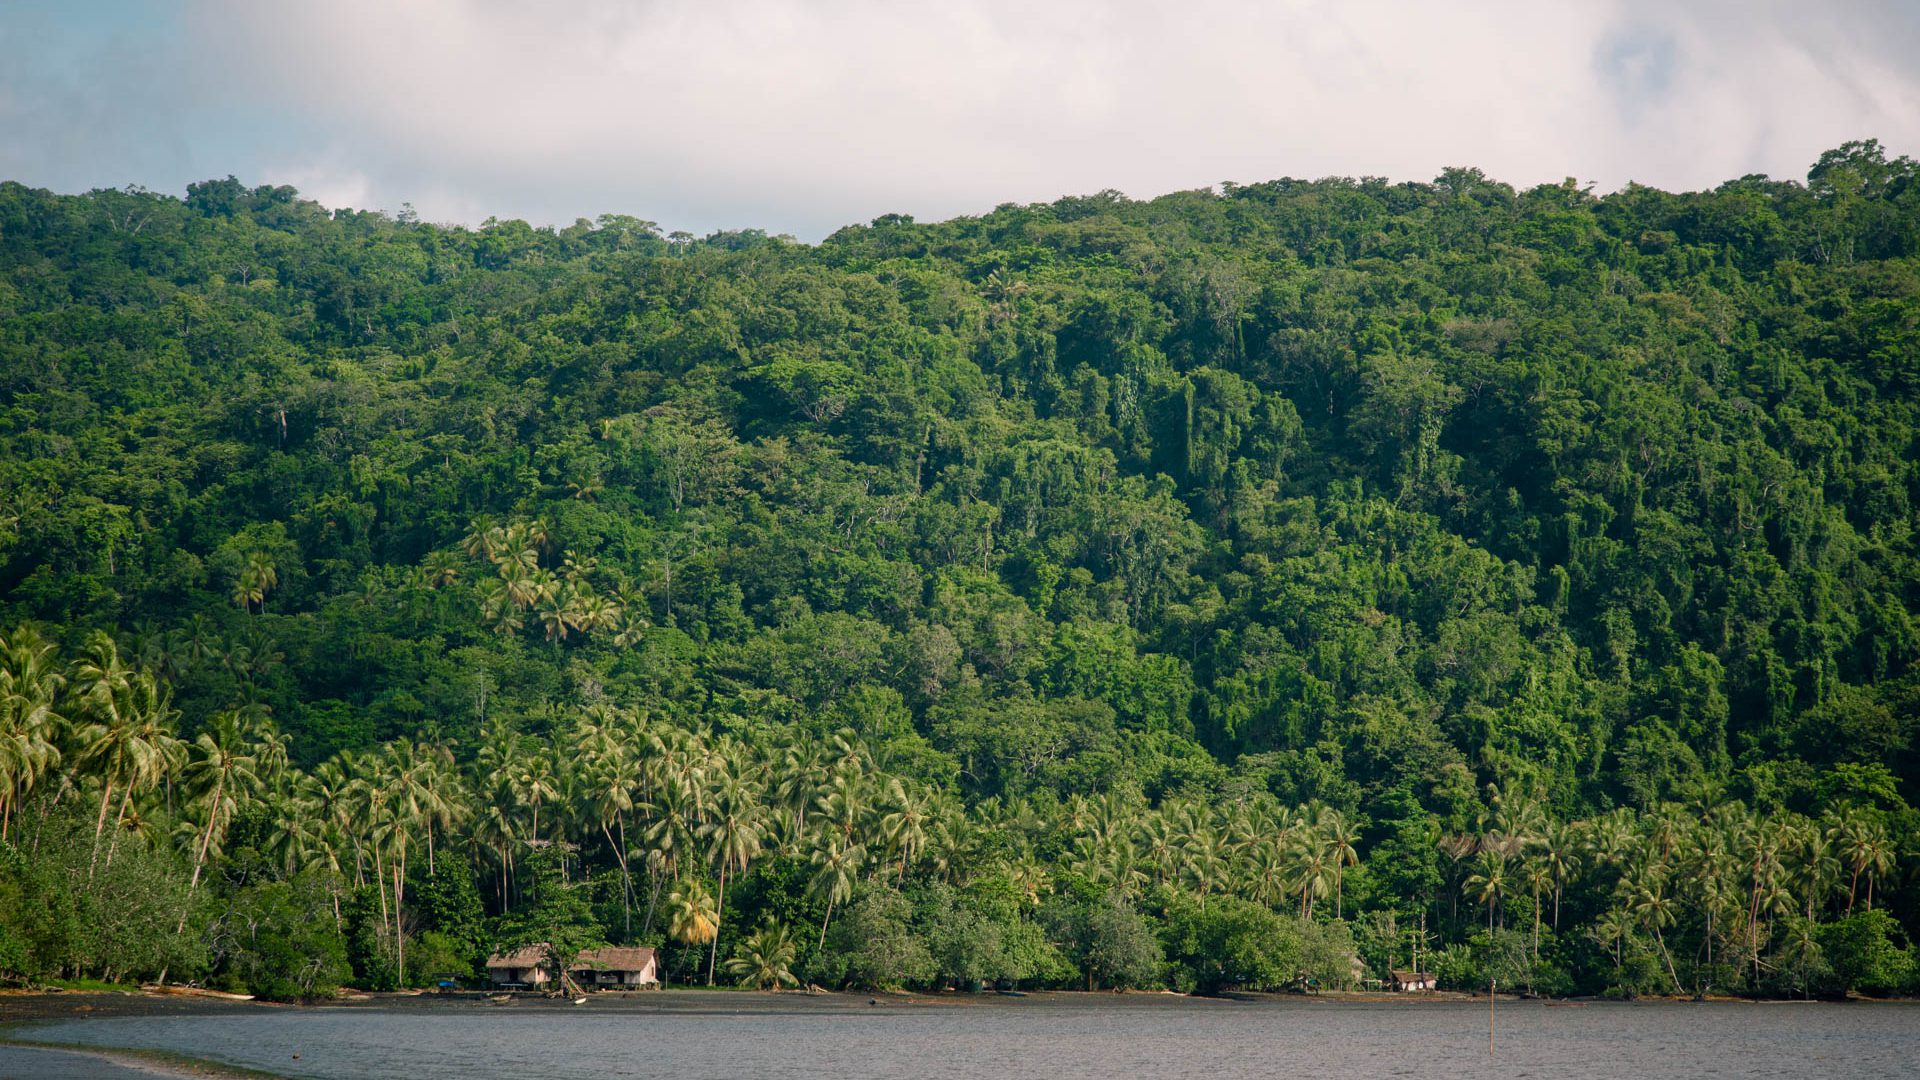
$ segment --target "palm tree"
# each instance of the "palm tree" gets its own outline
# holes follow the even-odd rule
[[[59,738],[66,719],[55,711],[56,696],[66,681],[55,665],[55,647],[29,627],[23,627],[8,635],[0,636],[0,842],[7,840],[13,811],[46,772],[60,763]]]
[[[1860,878],[1865,875],[1868,883],[1867,907],[1871,909],[1874,878],[1892,870],[1894,860],[1893,849],[1883,825],[1857,810],[1845,814],[1830,832],[1838,846],[1840,858],[1850,872],[1847,912],[1851,914],[1855,906]]]
[[[264,614],[266,594],[278,585],[277,571],[269,556],[265,552],[256,551],[249,554],[237,574],[232,594],[235,603],[250,612],[257,605],[260,612]]]
[[[880,830],[890,849],[898,856],[898,869],[897,880],[903,881],[908,867],[926,845],[929,816],[926,806],[914,792],[898,778],[890,780],[886,789],[886,803],[889,809],[880,819]]]
[[[193,740],[184,779],[205,816],[205,824],[199,831],[190,890],[196,888],[218,833],[222,833],[239,803],[259,787],[258,763],[249,735],[236,712],[227,711],[216,715],[209,728]]]
[[[1489,851],[1482,854],[1478,871],[1468,877],[1463,887],[1469,896],[1488,907],[1488,926],[1490,933],[1495,929],[1495,916],[1499,909],[1499,900],[1507,888],[1507,860],[1505,855],[1497,851]]]
[[[848,842],[838,830],[829,828],[822,831],[811,856],[815,871],[810,883],[813,891],[826,899],[827,905],[817,949],[823,948],[834,907],[850,898],[860,867],[864,861],[866,851],[860,845]]]
[[[536,845],[540,840],[540,814],[543,805],[553,801],[559,794],[559,782],[553,759],[546,753],[537,752],[525,756],[520,762],[517,770],[507,777],[509,791],[517,804],[530,809],[532,821],[530,839]]]
[[[777,991],[784,987],[797,987],[800,980],[790,971],[796,955],[796,947],[785,925],[768,924],[742,941],[739,954],[725,963],[724,968],[728,973],[739,977],[742,984],[756,990],[769,989]]]
[[[1296,828],[1290,854],[1293,886],[1300,893],[1300,918],[1311,918],[1314,902],[1328,895],[1333,870],[1328,846],[1319,830],[1309,824]]]
[[[1538,962],[1540,929],[1542,918],[1542,894],[1552,883],[1552,869],[1544,857],[1531,857],[1522,862],[1521,872],[1532,893],[1533,905],[1532,953],[1534,960]]]
[[[576,749],[582,759],[582,781],[587,791],[591,811],[621,872],[624,933],[630,936],[632,885],[626,837],[626,819],[636,806],[629,778],[633,771],[627,743],[616,733],[596,726],[582,730],[576,740]]]
[[[724,915],[725,893],[729,872],[744,873],[764,844],[760,807],[753,793],[730,774],[723,782],[719,796],[714,801],[713,816],[699,830],[709,841],[708,853],[718,872],[718,894],[715,917],[716,931],[710,946],[708,984],[713,985],[719,938],[718,930]]]
[[[709,944],[717,938],[718,922],[713,901],[702,883],[696,879],[687,879],[677,884],[667,895],[667,933],[672,939],[690,947]]]
[[[405,975],[404,909],[406,872],[412,838],[416,831],[424,829],[430,836],[434,816],[444,812],[441,790],[435,787],[438,762],[431,752],[424,753],[411,740],[401,739],[385,744],[373,781],[377,806],[373,841],[377,857],[383,850],[390,854],[386,869],[391,876],[394,940],[397,969],[404,984]]]
[[[1336,811],[1329,811],[1323,826],[1323,834],[1333,862],[1336,905],[1335,919],[1342,917],[1343,868],[1347,866],[1358,866],[1359,854],[1354,845],[1355,835],[1345,816]]]
[[[1578,869],[1578,831],[1575,825],[1549,820],[1536,839],[1537,856],[1547,869],[1551,884],[1553,903],[1552,927],[1558,932],[1562,893],[1567,881]]]
[[[1608,947],[1617,969],[1622,962],[1622,945],[1631,936],[1632,924],[1627,914],[1617,908],[1612,908],[1600,916],[1588,931],[1593,940]]]
[[[1674,904],[1663,892],[1664,881],[1656,874],[1650,874],[1629,890],[1631,910],[1641,923],[1651,929],[1669,973],[1676,995],[1683,992],[1669,952],[1664,942],[1663,928],[1673,925],[1675,919]]]
[[[149,674],[131,671],[121,662],[115,643],[103,633],[95,632],[81,661],[75,666],[71,682],[78,688],[82,714],[89,720],[76,734],[78,764],[101,776],[102,791],[94,838],[94,859],[115,793],[121,794],[124,803],[133,790],[157,783],[166,773],[173,742],[169,727],[172,711],[166,694]]]

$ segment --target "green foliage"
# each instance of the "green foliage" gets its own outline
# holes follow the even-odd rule
[[[1157,984],[1278,985],[1303,973],[1342,986],[1356,946],[1372,969],[1404,962],[1416,926],[1445,978],[1622,993],[1893,991],[1919,911],[1911,846],[1920,781],[1916,497],[1920,492],[1920,171],[1869,141],[1825,153],[1802,184],[1747,177],[1701,193],[1507,186],[1465,169],[1423,183],[1282,180],[1133,201],[1110,193],[925,225],[892,215],[807,246],[749,231],[692,240],[612,215],[559,230],[495,221],[475,230],[319,207],[290,189],[211,180],[177,199],[133,189],[66,196],[0,183],[0,842],[0,972],[14,978],[208,976],[316,993],[276,930],[320,879],[358,985],[405,986],[509,943],[673,942],[666,960],[688,974],[767,921],[792,928],[798,969],[837,985],[920,985],[938,979]],[[242,950],[225,912],[268,928]]]
[[[896,891],[876,887],[852,903],[830,932],[825,953],[814,961],[815,981],[864,989],[890,989],[928,982],[935,972],[935,962],[926,945],[913,933],[911,922],[913,914],[911,901]]]
[[[25,847],[0,843],[0,966],[0,977],[27,980],[94,977],[110,983],[150,980],[169,970],[189,977],[203,970],[208,958],[198,925],[201,914],[188,894],[186,873],[174,851],[138,835],[108,837],[108,850],[94,859],[90,820],[42,805],[34,809],[48,811],[22,839]]]
[[[1078,899],[1063,896],[1050,902],[1045,914],[1054,940],[1060,943],[1067,960],[1079,968],[1088,990],[1104,987],[1119,989],[1158,986],[1164,975],[1163,949],[1150,924],[1122,895]]]
[[[286,881],[267,881],[234,890],[212,919],[208,929],[211,981],[220,987],[274,1001],[305,1001],[330,996],[350,975],[346,944],[333,916],[331,884],[312,874],[302,874]]]
[[[742,939],[736,949],[736,954],[723,965],[725,970],[739,979],[741,984],[750,988],[776,990],[799,986],[799,980],[791,971],[798,951],[792,936],[784,926],[769,924]]]
[[[1321,973],[1308,968],[1301,923],[1244,900],[1222,896],[1205,907],[1184,903],[1170,911],[1163,935],[1167,960],[1176,968],[1179,983],[1204,993],[1231,987],[1259,990],[1281,990],[1305,975]],[[1325,967],[1325,951],[1317,948],[1311,960]],[[1350,972],[1334,973],[1343,982],[1350,979]]]
[[[1904,992],[1913,988],[1916,977],[1913,947],[1907,943],[1897,921],[1882,909],[1860,911],[1818,929],[1816,935],[1821,956],[1831,968],[1840,985],[1879,995]]]
[[[558,851],[551,847],[538,849],[528,860],[528,902],[507,914],[499,923],[497,945],[503,953],[535,945],[542,946],[554,971],[568,972],[580,951],[605,944],[604,928],[594,919],[585,884],[566,880]]]

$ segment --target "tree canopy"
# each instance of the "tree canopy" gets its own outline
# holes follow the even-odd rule
[[[66,929],[0,940],[0,970],[253,972],[276,962],[233,950],[236,911],[288,927],[327,907],[361,984],[409,980],[409,947],[449,957],[541,934],[528,912],[567,911],[568,940],[657,940],[701,976],[1036,980],[1278,984],[1343,953],[1395,965],[1422,919],[1474,978],[1520,955],[1543,986],[1898,989],[1916,913],[1920,424],[1920,167],[1868,140],[1827,152],[1800,183],[1750,175],[1701,192],[1507,185],[1465,168],[1424,183],[1283,180],[1132,200],[1111,191],[926,225],[892,214],[809,245],[751,230],[692,240],[631,217],[463,228],[319,206],[290,189],[209,180],[179,199],[134,188],[69,196],[0,183],[0,627],[11,627],[0,675],[0,907],[48,895],[61,873],[149,875],[156,907],[191,912],[136,959],[95,963]],[[308,993],[342,962],[259,979]],[[401,919],[419,905],[467,912],[442,929]]]

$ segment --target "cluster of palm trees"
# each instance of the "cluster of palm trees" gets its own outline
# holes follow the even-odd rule
[[[89,638],[80,656],[64,668],[57,663],[54,646],[29,627],[0,636],[0,840],[12,839],[20,808],[38,793],[49,813],[64,799],[97,799],[90,875],[103,860],[110,865],[124,836],[153,840],[161,823],[170,823],[186,842],[193,864],[191,888],[196,888],[208,860],[215,857],[236,808],[287,775],[287,740],[259,712],[220,712],[191,740],[176,736],[176,717],[165,684],[150,672],[128,665],[113,638],[98,632]]]
[[[537,520],[499,525],[476,521],[461,546],[469,558],[492,568],[477,587],[481,616],[488,628],[502,635],[518,634],[531,618],[550,641],[563,641],[573,632],[612,632],[616,644],[624,647],[638,641],[648,622],[641,615],[646,606],[620,588],[612,598],[596,592],[592,580],[598,568],[593,560],[565,552],[557,573],[540,562],[554,544],[545,523]],[[460,580],[460,566],[440,556],[423,567],[424,585],[438,590]]]
[[[1304,919],[1347,916],[1347,873],[1362,862],[1355,823],[1328,805],[1286,806],[1262,792],[1212,800],[1169,798],[1154,806],[1136,792],[974,801],[884,769],[853,733],[707,733],[640,711],[600,703],[558,720],[543,738],[495,722],[471,751],[401,739],[369,751],[345,751],[305,772],[290,765],[288,741],[261,709],[244,706],[212,715],[191,738],[180,738],[164,679],[127,659],[110,636],[95,633],[68,664],[31,628],[0,635],[0,841],[20,832],[27,807],[44,814],[69,801],[94,819],[92,862],[110,864],[124,842],[176,843],[192,894],[224,852],[232,823],[247,806],[264,806],[272,830],[262,849],[290,872],[311,868],[376,895],[381,935],[403,973],[409,930],[408,883],[450,856],[469,868],[503,913],[525,902],[522,870],[530,852],[549,852],[569,881],[596,877],[619,894],[621,917],[608,936],[647,940],[658,928],[685,945],[703,948],[707,980],[723,969],[757,985],[787,985],[798,944],[787,927],[763,926],[736,940],[727,932],[728,889],[769,856],[796,861],[822,914],[814,949],[863,885],[1002,877],[1037,907],[1061,874],[1074,874],[1125,898],[1178,890],[1204,906],[1213,896],[1237,896]],[[1755,984],[1793,948],[1793,935],[1774,933],[1782,915],[1809,921],[1871,905],[1900,856],[1885,822],[1869,811],[1761,815],[1722,800],[1559,822],[1534,795],[1494,790],[1478,830],[1429,837],[1456,896],[1485,907],[1489,932],[1515,913],[1530,917],[1536,960],[1543,926],[1560,927],[1563,894],[1578,889],[1591,936],[1615,955],[1640,942],[1656,952],[1676,992],[1683,988],[1676,948],[1692,947],[1691,971],[1742,970]],[[524,568],[539,528],[504,526],[475,541],[482,556]]]
[[[1600,909],[1586,931],[1618,960],[1635,940],[1651,941],[1675,993],[1685,992],[1671,945],[1676,929],[1694,946],[1695,990],[1703,989],[1717,962],[1759,985],[1793,946],[1793,936],[1774,933],[1782,916],[1798,916],[1800,933],[1825,916],[1851,914],[1859,904],[1871,908],[1875,886],[1895,871],[1900,850],[1882,817],[1854,806],[1815,817],[1789,812],[1761,815],[1736,802],[1705,797],[1692,804],[1671,804],[1643,814],[1626,808],[1577,822],[1551,820],[1537,797],[1494,792],[1482,832],[1442,836],[1439,846],[1460,874],[1462,893],[1486,908],[1490,932],[1504,922],[1509,898],[1524,897],[1531,910],[1531,948],[1537,960],[1543,917],[1559,929],[1562,892],[1577,883]]]
[[[1142,799],[1119,794],[1069,802],[1061,822],[1035,821],[1032,827],[1042,831],[1062,826],[1075,836],[1071,868],[1125,896],[1150,887],[1175,886],[1196,895],[1202,904],[1212,895],[1238,895],[1306,919],[1314,917],[1322,902],[1331,899],[1335,918],[1344,915],[1345,870],[1359,864],[1356,833],[1347,816],[1319,802],[1289,808],[1263,792],[1220,804],[1177,798],[1152,809]]]
[[[269,555],[263,552],[255,551],[248,554],[236,575],[231,595],[234,602],[244,610],[264,613],[266,595],[279,585],[277,570]]]

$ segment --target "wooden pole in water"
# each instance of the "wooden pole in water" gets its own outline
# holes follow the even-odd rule
[[[1494,997],[1497,987],[1497,982],[1490,978],[1489,989],[1489,1054],[1491,1058],[1495,1054]]]

